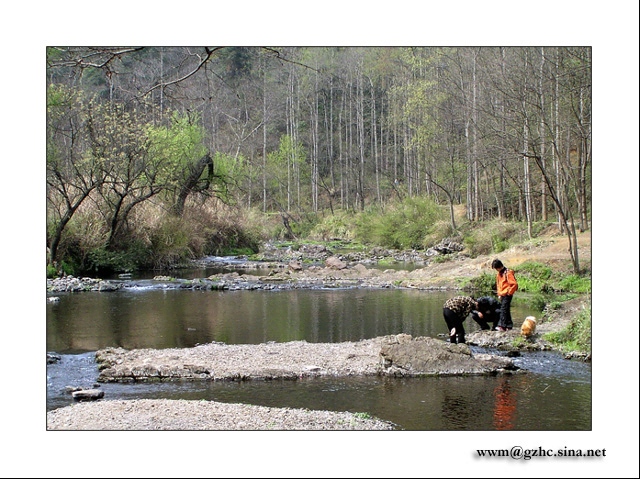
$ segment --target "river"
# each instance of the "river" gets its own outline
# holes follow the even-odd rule
[[[87,292],[57,294],[59,301],[47,303],[47,351],[61,354],[61,361],[47,366],[47,410],[73,403],[69,394],[63,391],[66,386],[91,387],[98,375],[93,353],[105,347],[142,348],[183,348],[216,341],[232,344],[256,344],[271,341],[343,342],[401,333],[417,336],[441,337],[447,331],[442,315],[442,303],[456,292],[429,292],[401,289],[331,289],[272,291],[197,291],[159,288],[147,280],[135,281],[136,287],[108,293]],[[557,352],[525,353],[514,361],[529,373],[497,377],[365,378],[319,378],[294,381],[214,382],[176,382],[141,384],[101,384],[106,399],[163,398],[202,399],[269,406],[363,412],[391,421],[406,430],[590,430],[592,418],[591,364],[566,360]],[[515,300],[512,311],[516,328],[528,314],[541,316]],[[468,331],[476,331],[477,325],[469,318],[465,324]]]

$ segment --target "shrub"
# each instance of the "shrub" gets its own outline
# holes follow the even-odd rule
[[[450,220],[440,220],[435,222],[427,229],[427,233],[423,236],[423,246],[426,248],[432,247],[436,245],[441,242],[443,238],[446,238],[455,236],[456,232],[454,231]]]
[[[538,311],[542,311],[546,309],[547,302],[544,295],[540,294],[534,294],[527,297],[523,295],[519,297],[524,300],[529,306]]]
[[[83,267],[84,272],[92,273],[98,275],[103,275],[118,272],[129,272],[137,269],[140,260],[137,258],[132,250],[118,251],[110,251],[103,248],[97,248],[88,252],[86,262]]]
[[[516,273],[520,291],[533,292],[549,293],[561,291],[563,292],[586,293],[591,292],[591,278],[585,277],[572,274],[566,276],[561,273],[556,273],[548,266],[544,264],[535,262],[525,262],[517,267]]]
[[[149,243],[149,249],[154,252],[151,266],[155,269],[161,269],[169,267],[194,256],[191,247],[191,242],[196,236],[190,228],[188,224],[180,218],[172,216],[166,216],[148,233]]]
[[[525,262],[518,266],[515,271],[520,291],[524,292],[539,293],[549,293],[553,291],[552,281],[551,281],[553,272],[551,268],[541,263],[533,262]]]
[[[545,334],[544,339],[561,346],[564,351],[591,351],[591,308],[582,311],[576,315],[565,329],[559,332]]]
[[[50,264],[49,263],[46,267],[46,277],[49,278],[54,278],[57,276],[58,272],[54,265]]]
[[[568,291],[578,293],[587,293],[591,292],[591,281],[589,278],[583,277],[573,274],[571,274],[561,279],[558,284],[558,290],[563,291]]]
[[[538,279],[547,280],[551,278],[553,271],[550,267],[544,264],[535,262],[525,262],[518,266],[518,272],[527,274],[534,278]]]
[[[488,294],[495,290],[496,278],[494,274],[487,273],[485,272],[478,276],[471,279],[469,283],[472,288],[479,291],[483,294]]]
[[[471,256],[486,255],[494,253],[499,253],[509,248],[513,242],[519,241],[521,233],[518,223],[511,223],[495,220],[482,223],[482,228],[468,226],[465,230],[464,240],[463,241],[468,252]]]
[[[347,218],[347,215],[343,213],[335,213],[337,214],[327,216],[313,227],[309,235],[311,239],[326,241],[335,238],[339,238],[345,240],[353,238],[352,227]]]
[[[444,210],[430,199],[419,197],[412,197],[395,204],[391,205],[384,210],[378,207],[373,207],[359,215],[355,223],[356,238],[363,242],[396,249],[421,248],[425,247],[425,241],[434,226],[445,218]]]

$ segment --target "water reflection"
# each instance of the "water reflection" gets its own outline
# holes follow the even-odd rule
[[[552,374],[547,376],[534,372],[509,376],[398,378],[374,377],[324,378],[312,378],[296,381],[288,380],[232,382],[174,382],[129,384],[107,383],[100,386],[105,392],[105,400],[150,398],[206,400],[234,403],[245,403],[270,407],[284,407],[357,412],[365,412],[395,423],[402,430],[454,430],[477,431],[502,430],[591,430],[591,385],[589,364],[565,360],[558,354],[542,353],[554,366]],[[97,378],[98,372],[92,353],[74,355],[63,355],[60,363],[47,366],[47,410],[73,404],[71,396],[63,391],[66,386],[91,387]],[[523,365],[537,361],[535,352],[521,357]]]
[[[456,292],[427,292],[411,290],[352,290],[322,290],[227,292],[167,290],[61,294],[59,303],[47,303],[47,350],[62,353],[62,362],[47,366],[47,409],[71,405],[72,397],[63,391],[66,386],[92,387],[98,373],[92,352],[105,347],[144,348],[190,347],[200,343],[222,341],[231,344],[252,344],[275,341],[341,342],[399,333],[433,337],[447,333],[442,315],[442,303]],[[567,361],[554,352],[528,353],[515,360],[517,365],[531,372],[507,377],[351,378],[323,378],[295,381],[206,382],[178,382],[142,384],[102,384],[106,400],[148,398],[207,400],[271,406],[367,413],[395,423],[403,430],[589,430],[591,426],[591,364]],[[514,323],[530,314],[540,315],[518,305],[514,305]],[[470,320],[466,322],[472,331],[478,326]]]
[[[499,379],[494,389],[493,393],[495,400],[493,411],[493,425],[496,430],[509,430],[514,428],[517,408],[515,391],[512,391],[510,384],[511,377],[504,377]]]
[[[145,348],[189,347],[214,341],[236,344],[256,344],[272,341],[281,342],[301,340],[312,342],[332,342],[353,341],[391,334],[405,333],[415,336],[436,337],[447,332],[442,315],[442,304],[455,293],[399,290],[342,289],[338,290],[258,291],[128,290],[110,293],[80,293],[60,295],[60,302],[47,304],[47,349],[58,353],[92,351],[106,347]],[[515,320],[539,313],[517,305],[513,308]],[[466,323],[472,332],[478,326],[470,320]]]

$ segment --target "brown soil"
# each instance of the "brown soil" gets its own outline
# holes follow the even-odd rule
[[[415,277],[427,279],[444,286],[458,284],[458,279],[475,277],[483,273],[493,273],[491,266],[492,259],[499,258],[507,267],[515,269],[521,264],[527,262],[538,262],[549,266],[558,271],[567,273],[573,270],[569,249],[569,242],[566,236],[558,233],[556,227],[550,227],[535,239],[510,248],[498,254],[482,255],[475,258],[463,258],[454,262],[433,263],[427,268],[419,270],[415,273]],[[579,259],[581,269],[591,270],[591,231],[577,234]]]

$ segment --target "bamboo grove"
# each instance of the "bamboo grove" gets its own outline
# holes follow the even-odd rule
[[[90,202],[95,208],[95,227],[104,231],[105,246],[112,245],[127,226],[132,211],[150,202],[161,204],[166,214],[180,217],[189,201],[222,200],[239,208],[251,208],[288,217],[359,210],[413,197],[426,197],[447,207],[455,231],[454,205],[463,204],[470,223],[496,218],[526,222],[530,230],[534,221],[556,221],[569,238],[589,227],[591,198],[591,48],[582,47],[48,47],[47,52],[47,232],[51,261],[73,216]]]

